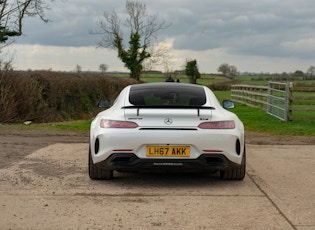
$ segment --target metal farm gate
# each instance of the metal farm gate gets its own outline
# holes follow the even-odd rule
[[[290,111],[289,105],[290,101],[290,86],[293,84],[288,82],[286,83],[275,82],[269,81],[268,84],[267,108],[267,113],[280,119],[286,122],[288,122],[289,121],[291,116]]]

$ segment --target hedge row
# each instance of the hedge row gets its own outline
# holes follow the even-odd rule
[[[138,83],[132,79],[118,78],[99,74],[87,73],[67,73],[44,71],[28,71],[26,72],[18,72],[0,73],[0,122],[4,123],[28,121],[39,122],[52,122],[68,120],[86,119],[94,116],[99,111],[96,105],[99,100],[107,98],[112,100],[116,97],[123,87],[128,85]]]

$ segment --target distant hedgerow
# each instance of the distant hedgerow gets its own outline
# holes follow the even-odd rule
[[[98,100],[107,98],[113,100],[118,94],[122,88],[128,85],[137,83],[135,79],[119,78],[101,74],[85,73],[69,73],[46,71],[21,71],[19,72],[10,72],[0,73],[0,122],[19,122],[29,120],[35,122],[52,122],[66,120],[83,119],[90,118],[96,114],[99,110],[96,106]]]

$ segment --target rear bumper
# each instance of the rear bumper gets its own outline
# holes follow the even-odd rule
[[[95,163],[99,163],[107,160],[114,154],[122,153],[121,150],[125,150],[122,154],[133,154],[142,161],[150,161],[154,158],[148,158],[146,154],[146,146],[190,146],[190,154],[189,159],[181,159],[185,162],[188,160],[197,160],[202,154],[211,155],[216,153],[224,155],[228,160],[241,165],[242,157],[242,153],[238,153],[236,149],[236,144],[239,139],[241,145],[239,149],[243,149],[245,144],[243,134],[234,129],[232,130],[200,130],[196,131],[184,130],[172,130],[170,133],[162,130],[149,130],[143,131],[135,130],[103,129],[101,133],[91,134],[90,144],[93,161]],[[214,153],[208,154],[209,150],[214,150]]]
[[[239,165],[229,160],[228,158],[221,154],[204,154],[200,155],[197,159],[161,159],[157,158],[151,159],[142,159],[138,158],[135,154],[131,153],[115,153],[108,158],[104,161],[95,164],[100,167],[105,168],[111,170],[126,172],[213,172],[218,170],[222,170],[231,169],[239,166]]]

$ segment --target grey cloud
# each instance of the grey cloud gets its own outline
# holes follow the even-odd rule
[[[314,13],[315,1],[305,0],[264,0],[260,1],[244,0],[213,0],[209,1],[199,0],[163,0],[157,1],[143,0],[150,12],[158,12],[161,19],[171,22],[173,26],[159,32],[159,39],[174,38],[174,48],[192,50],[196,51],[219,48],[224,48],[232,54],[257,55],[274,57],[291,56],[297,56],[301,58],[309,58],[315,50],[313,46],[315,35],[315,17]],[[52,10],[47,15],[54,21],[48,24],[44,24],[37,19],[29,19],[25,25],[26,36],[22,38],[17,42],[24,43],[65,46],[94,46],[99,37],[90,35],[88,31],[94,27],[97,19],[102,17],[104,11],[116,10],[121,11],[126,1],[120,0],[103,1],[99,0],[81,1],[68,1],[51,6]]]
[[[244,54],[282,57],[280,56],[295,55],[309,57],[309,53],[301,52],[294,52],[290,53],[290,49],[285,49],[281,44],[288,42],[293,42],[302,39],[313,38],[315,34],[313,30],[314,26],[315,18],[312,11],[315,7],[315,3],[308,1],[295,1],[221,1],[217,3],[212,2],[195,12],[195,17],[185,18],[185,15],[180,15],[182,18],[176,20],[173,26],[176,30],[169,29],[175,38],[175,48],[180,49],[188,49],[197,50],[217,48],[225,48],[231,52],[237,54]],[[186,25],[184,30],[180,23],[190,21],[190,24]],[[192,11],[197,9],[191,7]]]

